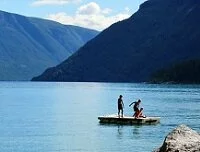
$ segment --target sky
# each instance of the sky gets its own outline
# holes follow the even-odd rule
[[[0,10],[12,13],[23,15],[29,17],[34,17],[52,20],[68,25],[74,25],[87,28],[96,30],[101,31],[108,27],[115,22],[120,21],[129,17],[133,14],[138,10],[140,4],[147,0],[0,0]]]

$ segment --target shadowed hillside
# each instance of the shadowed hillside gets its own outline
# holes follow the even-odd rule
[[[154,83],[190,83],[196,83],[200,84],[200,59],[198,60],[192,60],[186,61],[169,66],[168,68],[162,69],[156,72],[152,75],[151,82]]]
[[[114,24],[78,50],[75,54],[56,67],[47,69],[43,74],[33,79],[35,81],[93,81],[116,82],[139,82],[148,81],[153,73],[158,70],[167,67],[175,62],[179,62],[192,59],[200,59],[200,20],[199,16],[200,12],[200,1],[196,0],[149,0],[142,4],[137,12],[128,19]]]
[[[0,11],[0,80],[30,80],[34,76],[39,74],[44,71],[47,67],[54,66],[60,63],[69,56],[73,53],[78,50],[79,47],[83,45],[89,40],[97,35],[99,33],[96,31],[87,29],[74,26],[67,26],[51,21],[33,18],[30,18],[18,15]]]

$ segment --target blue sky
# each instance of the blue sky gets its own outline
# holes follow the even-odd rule
[[[115,22],[125,19],[129,17],[138,10],[139,5],[146,0],[88,0],[0,0],[0,10],[18,14],[31,17],[36,17],[53,20],[65,24],[74,25],[88,28],[95,29],[100,31],[106,28]]]

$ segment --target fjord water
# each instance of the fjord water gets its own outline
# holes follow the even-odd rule
[[[123,83],[63,83],[19,82],[0,82],[0,151],[5,152],[53,152],[57,151],[62,152],[112,152],[120,151],[149,152],[161,145],[166,135],[175,127],[180,124],[185,124],[199,132],[200,130],[200,85],[161,85],[145,84]],[[142,101],[141,105],[144,109],[144,114],[148,116],[161,116],[161,123],[156,125],[103,125],[99,124],[97,117],[101,115],[117,113],[117,98],[122,93],[125,106],[124,110],[126,115],[132,115],[132,108],[128,107],[131,102],[140,98]]]

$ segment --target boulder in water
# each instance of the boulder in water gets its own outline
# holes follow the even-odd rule
[[[185,125],[181,125],[179,126],[167,135],[162,146],[154,152],[200,152],[200,134],[190,128]]]

